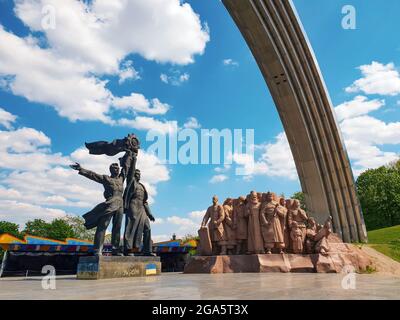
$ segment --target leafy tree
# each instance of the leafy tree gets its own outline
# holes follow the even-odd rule
[[[22,236],[19,230],[19,225],[17,224],[5,221],[0,221],[0,235],[4,233],[7,233],[19,238],[23,237]]]
[[[72,225],[71,227],[65,219],[54,219],[49,225],[47,236],[49,238],[62,241],[66,239],[67,238],[71,238],[75,237],[75,234]]]
[[[10,222],[4,221],[0,221],[0,235],[4,233],[7,233],[19,238],[22,238],[22,236],[20,232],[19,231],[19,225]],[[0,264],[4,254],[4,252],[1,247],[0,250]]]
[[[73,238],[77,238],[83,240],[87,240],[92,241],[94,240],[95,230],[96,229],[87,230],[85,226],[84,225],[84,220],[82,217],[78,216],[67,216],[65,219],[69,226],[71,226],[74,234]]]
[[[35,220],[27,222],[25,228],[23,232],[30,235],[44,237],[62,241],[70,237],[75,237],[74,231],[72,227],[68,223],[68,222],[63,219],[54,219],[50,224],[41,219],[35,219]]]
[[[296,199],[300,201],[301,209],[306,210],[307,210],[306,208],[305,197],[303,192],[297,192],[293,194],[291,198],[294,199]]]
[[[395,162],[387,166],[383,166],[376,169],[367,170],[358,177],[356,184],[358,195],[364,215],[366,225],[368,230],[373,230],[393,226],[400,224],[400,162]]]
[[[34,220],[26,222],[25,228],[23,232],[25,234],[42,237],[47,237],[47,236],[49,232],[49,224],[43,220],[41,219],[34,219]]]

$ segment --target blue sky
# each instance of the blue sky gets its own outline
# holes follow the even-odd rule
[[[214,194],[222,198],[247,194],[251,190],[271,190],[288,196],[301,190],[281,123],[267,88],[249,49],[221,2],[216,0],[201,1],[151,0],[86,1],[86,4],[73,1],[4,1],[0,3],[0,149],[0,219],[23,223],[28,219],[41,217],[50,219],[68,214],[82,214],[102,200],[101,187],[78,176],[66,166],[73,161],[78,161],[88,168],[104,173],[113,159],[89,156],[83,148],[84,141],[109,140],[134,132],[141,138],[143,150],[139,164],[152,198],[151,206],[158,221],[153,227],[154,240],[165,239],[175,232],[179,235],[195,232],[199,220]],[[400,2],[387,0],[384,6],[376,0],[350,2],[356,10],[356,30],[342,29],[342,8],[348,1],[295,0],[295,5],[317,57],[339,119],[355,174],[384,164],[397,158],[400,141],[400,76],[398,72],[400,42],[394,30],[399,30]],[[210,165],[165,165],[147,151],[146,132],[150,129],[162,130],[183,126],[210,129],[255,129],[256,167],[248,177],[235,176],[235,164],[229,167]],[[55,12],[55,29],[43,29],[43,18]]]

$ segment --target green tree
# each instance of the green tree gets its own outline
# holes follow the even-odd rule
[[[7,233],[19,238],[22,238],[22,236],[20,232],[19,231],[19,225],[17,225],[17,224],[5,221],[0,221],[0,235],[4,233]],[[0,264],[4,254],[4,252],[1,247],[0,250]]]
[[[366,225],[368,230],[373,230],[393,226],[400,224],[400,163],[396,162],[389,165],[380,167],[376,169],[371,169],[364,172],[359,176],[356,183],[357,191],[363,212]]]
[[[49,225],[48,223],[41,219],[34,219],[34,220],[26,222],[25,227],[23,231],[24,234],[27,234],[35,236],[43,237],[47,237],[48,233]]]
[[[293,194],[291,198],[294,199],[296,199],[300,201],[301,209],[306,210],[307,210],[305,201],[305,197],[303,192],[297,192]]]
[[[43,237],[62,241],[70,237],[75,237],[75,235],[72,226],[70,226],[66,220],[61,218],[57,219],[54,219],[50,224],[41,219],[36,219],[32,221],[28,221],[25,226],[24,234],[29,234],[35,236]]]
[[[73,238],[77,238],[83,240],[87,240],[92,241],[94,240],[95,230],[96,229],[87,230],[85,226],[84,225],[84,220],[82,217],[78,216],[68,216],[64,219],[72,229],[74,234]]]
[[[7,233],[19,238],[23,237],[22,236],[19,230],[19,225],[17,224],[5,221],[0,221],[0,235],[4,233]]]
[[[75,236],[74,230],[73,230],[72,226],[68,224],[68,222],[64,219],[54,219],[49,225],[47,236],[49,238],[62,241],[66,239],[67,238],[74,238]]]

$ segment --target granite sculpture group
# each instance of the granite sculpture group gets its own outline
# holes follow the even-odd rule
[[[319,224],[302,209],[299,200],[279,197],[272,193],[259,193],[252,191],[249,195],[235,199],[228,198],[220,206],[217,196],[213,196],[213,203],[207,210],[199,230],[200,243],[198,249],[198,255],[192,256],[185,266],[184,273],[231,273],[298,272],[338,273],[343,272],[365,272],[376,268],[375,262],[363,249],[356,245],[343,242],[339,235],[332,232],[332,218],[328,218],[323,225]]]
[[[324,225],[320,225],[301,208],[299,199],[285,199],[270,192],[266,193],[258,193],[253,191],[246,197],[240,197],[236,199],[227,198],[221,206],[216,195],[213,198],[213,204],[207,210],[199,230],[201,255],[261,254],[282,253],[286,252],[298,254],[326,254],[330,250],[328,238],[332,231],[331,218],[326,221]]]
[[[89,153],[95,155],[101,155],[114,156],[121,152],[125,152],[125,155],[119,159],[120,164],[114,163],[110,165],[110,176],[98,174],[89,170],[82,168],[78,162],[70,167],[78,171],[80,175],[99,183],[104,186],[104,197],[106,201],[97,205],[94,209],[83,215],[85,222],[85,227],[88,229],[96,228],[94,243],[95,255],[100,256],[102,255],[104,241],[106,231],[111,221],[113,222],[112,233],[112,255],[118,256],[122,255],[129,256],[135,256],[134,252],[135,248],[140,248],[143,241],[143,247],[140,255],[149,256],[154,256],[151,252],[151,235],[150,220],[155,221],[147,202],[148,196],[145,186],[140,181],[141,176],[140,170],[136,169],[137,158],[140,147],[139,139],[133,134],[129,134],[126,138],[115,140],[110,143],[104,141],[100,141],[92,143],[86,143]],[[125,214],[125,230],[123,238],[123,252],[120,251],[120,244],[121,228],[124,212]]]

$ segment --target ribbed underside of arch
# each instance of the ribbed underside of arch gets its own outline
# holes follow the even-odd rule
[[[329,216],[333,217],[334,231],[340,235],[345,242],[367,241],[367,237],[365,225],[355,188],[354,180],[346,150],[338,126],[328,92],[312,49],[295,10],[294,6],[290,0],[222,0],[249,46],[265,79],[280,116],[292,151],[301,185],[304,193],[309,214],[317,219],[322,224]]]

